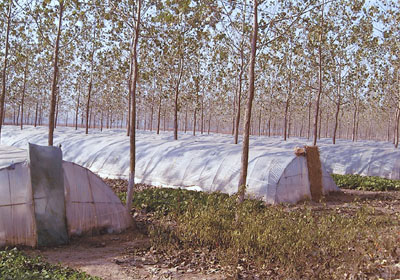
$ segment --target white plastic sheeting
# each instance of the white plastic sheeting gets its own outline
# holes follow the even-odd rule
[[[130,215],[118,198],[108,186],[96,175],[87,169],[73,163],[63,161],[64,185],[68,234],[69,236],[105,232],[119,232],[131,226],[132,221]],[[21,245],[36,246],[38,241],[34,202],[32,191],[32,186],[27,154],[25,150],[0,145],[1,166],[0,173],[0,246],[11,245]],[[8,161],[9,165],[5,166]]]
[[[64,153],[64,159],[75,162],[86,167],[102,176],[106,176],[127,178],[126,171],[130,164],[125,160],[129,152],[129,144],[124,130],[106,130],[102,132],[98,130],[90,130],[89,135],[85,135],[83,128],[76,131],[72,128],[59,127],[55,131],[55,143],[62,144],[62,149]],[[354,142],[339,139],[335,145],[331,144],[332,139],[322,139],[317,142],[320,149],[321,161],[329,173],[344,174],[358,174],[368,176],[378,176],[393,179],[400,179],[400,149],[395,149],[392,144],[387,142],[365,141]],[[10,145],[25,148],[28,141],[43,145],[47,145],[47,127],[41,127],[35,128],[26,126],[22,132],[17,126],[3,126],[1,140],[3,145]],[[178,143],[183,146],[190,147],[192,143],[203,143],[206,154],[205,161],[220,149],[231,149],[221,144],[233,144],[233,139],[231,135],[214,134],[193,136],[180,133]],[[257,148],[263,149],[264,153],[273,153],[276,148],[291,150],[296,146],[311,145],[311,141],[303,138],[290,138],[284,142],[281,137],[258,137],[252,136],[250,143],[250,154],[252,158],[252,151]],[[163,132],[158,136],[154,133],[137,131],[138,157],[146,148],[146,142],[152,143],[156,142],[170,150],[169,143],[174,141],[171,133]],[[106,169],[102,166],[104,160],[96,161],[97,156],[112,163],[120,161],[114,168]],[[235,152],[240,153],[239,149]]]
[[[31,189],[30,173],[27,162],[23,162],[1,169],[0,170],[0,247],[7,245],[16,245],[20,244],[30,246],[35,246],[37,238],[36,235],[36,227],[34,213],[32,187]]]
[[[232,194],[236,192],[240,169],[241,151],[241,145],[228,144],[231,138],[217,135],[193,137],[180,134],[181,140],[173,141],[170,133],[157,134],[146,132],[138,132],[136,144],[136,182],[156,185],[182,187],[191,187],[198,190],[210,192],[217,191]],[[278,203],[283,202],[294,203],[302,199],[310,198],[310,194],[306,161],[304,157],[296,157],[293,151],[294,145],[287,147],[268,147],[253,144],[250,153],[247,183],[249,187],[247,193],[270,203]],[[104,177],[121,178],[128,178],[129,172],[129,139],[122,130],[92,131],[86,136],[81,128],[77,132],[72,128],[62,128],[56,129],[54,143],[62,145],[64,159],[77,163]],[[2,141],[10,145],[22,146],[29,142],[44,145],[47,141],[47,130],[43,127],[39,128],[27,127],[21,132],[12,127],[4,127]],[[323,193],[338,190],[328,173],[323,169]]]
[[[118,232],[128,227],[131,223],[131,218],[119,199],[107,185],[97,176],[87,169],[73,163],[64,161],[63,164],[67,222],[70,235],[92,234],[102,232],[110,233],[114,231]]]

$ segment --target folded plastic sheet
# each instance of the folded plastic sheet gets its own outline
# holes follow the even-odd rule
[[[60,149],[56,147],[44,146],[29,144],[29,159],[31,179],[32,188],[34,200],[34,205],[36,225],[37,230],[38,246],[51,246],[67,244],[69,240],[67,229],[64,190],[64,181],[62,161],[62,153]]]

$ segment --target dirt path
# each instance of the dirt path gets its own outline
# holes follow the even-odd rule
[[[129,230],[121,234],[112,234],[90,237],[77,238],[71,241],[70,245],[53,248],[45,248],[28,251],[29,254],[42,256],[49,262],[53,264],[61,263],[61,265],[66,266],[86,272],[91,275],[100,277],[103,279],[117,280],[136,279],[190,279],[194,280],[201,279],[226,279],[221,273],[215,272],[211,274],[209,272],[201,273],[188,269],[180,269],[180,267],[171,267],[162,260],[157,260],[144,256],[136,255],[136,251],[150,251],[150,240],[135,230]]]

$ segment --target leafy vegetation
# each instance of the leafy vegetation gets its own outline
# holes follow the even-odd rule
[[[152,188],[135,193],[133,203],[135,210],[154,213],[158,220],[150,226],[149,232],[154,248],[165,251],[177,249],[190,250],[200,248],[208,252],[216,252],[220,262],[237,273],[250,267],[254,268],[265,277],[311,277],[324,278],[337,277],[342,278],[346,274],[357,274],[366,277],[381,264],[376,261],[384,259],[388,263],[392,258],[390,254],[398,241],[395,230],[399,225],[399,216],[378,215],[373,208],[363,207],[344,213],[337,209],[315,210],[309,207],[268,206],[257,200],[245,200],[241,206],[237,206],[236,197],[217,193],[209,194],[184,190]]]
[[[69,279],[73,280],[94,279],[98,279],[100,278],[90,276],[85,273],[68,268],[64,268],[60,266],[47,263],[39,257],[31,257],[27,256],[17,249],[15,248],[10,250],[8,249],[0,251],[0,279],[9,280],[13,279],[18,280],[22,279],[26,280],[33,279],[31,280],[52,279]]]
[[[341,188],[348,189],[362,190],[371,191],[400,191],[400,180],[394,180],[378,177],[367,176],[355,175],[345,175],[331,174],[337,186]]]

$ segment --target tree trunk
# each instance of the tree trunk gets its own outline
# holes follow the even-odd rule
[[[21,122],[20,126],[21,130],[23,129],[23,125],[24,117],[23,119],[24,109],[24,103],[26,87],[27,74],[28,68],[28,57],[26,57],[25,68],[24,72],[23,85],[22,95],[21,102]],[[28,121],[29,123],[29,118]]]
[[[311,106],[312,108],[311,96],[309,101],[308,108],[308,120],[307,135],[307,139],[310,139],[311,127]]]
[[[322,119],[322,109],[320,109],[319,120],[318,119],[319,123],[318,134],[318,139],[321,139],[321,135]]]
[[[271,137],[271,122],[272,114],[271,109],[269,114],[268,121],[268,137]]]
[[[201,129],[200,127],[201,131],[201,134],[203,134],[204,130],[204,92],[202,93],[201,108]]]
[[[103,110],[101,110],[101,114],[100,125],[100,130],[102,133],[103,129],[103,120],[104,114]]]
[[[86,119],[85,134],[88,134],[88,132],[90,124],[89,114],[90,108],[90,103],[92,90],[93,80],[93,72],[92,74],[93,68],[91,71],[89,84],[88,87],[88,93],[86,107]],[[93,59],[94,49],[92,52],[92,63],[91,61],[92,66],[90,67],[93,67]]]
[[[16,122],[15,123],[18,127],[19,123],[20,109],[20,105],[18,105],[18,109],[16,111],[14,108],[14,112],[18,115],[16,115]]]
[[[357,112],[357,105],[355,102],[355,106],[353,116],[353,124],[352,139],[353,143],[356,139],[356,128]]]
[[[5,49],[4,60],[3,64],[2,75],[2,91],[0,99],[0,140],[1,138],[1,130],[4,120],[5,112],[5,108],[4,103],[5,105],[6,88],[6,84],[7,66],[8,60],[9,42],[9,38],[11,19],[11,14],[13,1],[9,0],[9,4],[7,16],[7,26],[6,30]]]
[[[166,129],[166,109],[164,109],[163,120],[163,130],[165,133]]]
[[[320,100],[322,92],[323,87],[322,82],[323,78],[322,67],[322,36],[323,32],[324,14],[324,0],[323,0],[321,8],[322,14],[320,28],[319,41],[318,52],[319,60],[318,64],[319,68],[318,76],[319,84],[317,97],[316,102],[316,108],[314,124],[314,133],[313,146],[315,146],[317,142],[318,130],[318,120],[319,114]]]
[[[185,112],[184,127],[184,132],[186,135],[187,130],[187,126],[188,114],[188,107],[186,106]]]
[[[209,108],[209,112],[208,127],[208,136],[210,134],[211,122],[211,108]]]
[[[258,130],[258,136],[261,136],[261,127],[262,115],[262,111],[260,107],[259,111],[259,115]]]
[[[288,118],[289,102],[289,96],[286,101],[285,107],[284,118],[284,141],[288,140],[287,139],[287,126]]]
[[[159,134],[160,130],[161,113],[162,100],[161,94],[161,92],[160,95],[158,110],[158,114],[157,129],[157,134]]]
[[[153,121],[154,107],[154,101],[152,101],[151,110],[150,125],[150,131],[152,131],[153,127]]]
[[[398,111],[396,118],[396,133],[395,148],[398,148],[399,142],[399,138],[400,132],[399,134],[400,128],[400,103],[398,108],[397,109],[397,113]]]
[[[146,131],[147,127],[147,119],[146,108],[144,108],[144,123],[143,130]]]
[[[78,118],[79,112],[80,92],[80,83],[78,86],[78,90],[77,101],[76,105],[75,120],[75,130],[77,130],[78,126]]]
[[[61,0],[59,2],[59,17],[58,28],[55,46],[54,51],[54,65],[52,85],[51,94],[51,99],[49,119],[49,129],[48,144],[49,146],[53,146],[54,123],[54,118],[56,102],[57,87],[58,67],[59,42],[60,40],[62,24],[62,20],[64,9],[64,2],[65,1]]]
[[[234,136],[235,132],[235,125],[236,113],[237,91],[238,91],[237,86],[234,94],[233,103],[233,107],[232,124],[232,136]],[[235,81],[235,85],[236,87],[236,83]]]
[[[335,122],[334,126],[333,135],[333,144],[336,144],[336,137],[339,120],[339,117],[341,101],[341,97],[339,94],[338,100],[336,104]]]
[[[241,97],[242,85],[243,65],[244,64],[243,59],[243,50],[241,50],[241,69],[239,74],[239,78],[237,94],[236,100],[237,102],[237,107],[235,123],[235,128],[234,143],[237,144],[238,144],[239,127],[240,123],[241,105]]]
[[[132,204],[133,192],[135,181],[135,163],[136,159],[135,155],[136,153],[135,138],[135,130],[136,106],[136,90],[138,75],[137,48],[139,37],[140,20],[141,4],[141,0],[136,0],[137,6],[137,17],[134,32],[133,54],[133,72],[132,70],[133,77],[131,83],[132,106],[130,132],[130,169],[128,187],[126,201],[126,209],[130,212]]]
[[[325,138],[328,138],[329,122],[329,115],[327,112],[326,117],[326,122],[325,129],[326,127],[325,132]]]
[[[193,136],[197,135],[196,134],[196,118],[197,110],[196,106],[194,110],[193,121]]]
[[[244,199],[246,183],[247,179],[248,161],[249,151],[249,136],[251,120],[252,104],[254,97],[254,91],[255,75],[254,70],[255,66],[257,42],[258,28],[258,0],[254,0],[253,9],[253,32],[251,40],[251,52],[249,70],[249,86],[247,106],[245,116],[245,122],[243,140],[241,162],[241,168],[239,181],[238,186],[238,202],[242,203]]]
[[[56,112],[55,117],[54,128],[56,128],[58,123],[58,119],[59,105],[59,101],[60,97],[59,88],[57,87],[56,103]]]
[[[178,78],[176,84],[175,90],[174,109],[174,140],[177,140],[178,138],[178,102],[179,92],[179,88],[181,81],[183,73],[183,61],[184,63],[183,55],[180,59],[179,66],[179,71]]]
[[[34,127],[37,127],[38,115],[39,102],[37,100],[36,105],[35,112]]]

